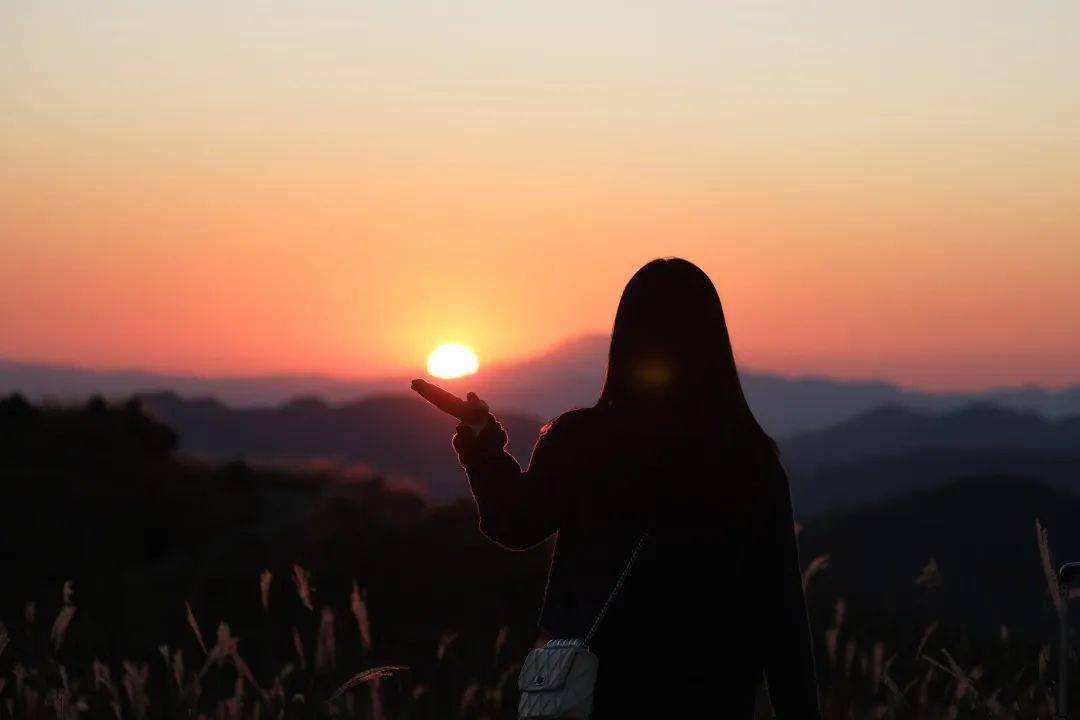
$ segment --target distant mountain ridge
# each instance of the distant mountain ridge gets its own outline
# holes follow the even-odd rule
[[[817,465],[801,463],[785,455],[784,461],[790,478],[793,505],[799,519],[813,518],[834,510],[857,507],[883,501],[909,493],[936,488],[960,478],[1003,474],[1037,481],[1072,494],[1080,490],[1080,449],[1047,452],[1043,451],[999,449],[957,449],[940,447],[919,449],[867,457],[856,460],[830,462]]]
[[[796,509],[804,515],[813,515],[834,508],[868,503],[941,484],[962,476],[1005,474],[1037,478],[1053,486],[1072,491],[1080,490],[1080,416],[1051,421],[1031,412],[1020,412],[985,403],[978,403],[943,413],[918,412],[896,405],[885,405],[826,428],[780,439],[783,459],[791,477],[793,499]]]
[[[136,370],[96,371],[69,366],[0,360],[0,395],[18,391],[32,400],[51,398],[60,401],[82,399],[93,394],[122,398],[136,393],[173,392],[184,397],[211,397],[234,407],[274,406],[300,396],[320,398],[329,403],[341,403],[378,395],[405,393],[410,376],[369,379],[348,379],[309,374],[287,374],[256,377],[202,377],[162,374]],[[881,405],[891,404],[926,412],[944,412],[977,402],[988,402],[1008,408],[1039,413],[1051,419],[1080,413],[1080,385],[1054,391],[1032,387],[999,389],[984,392],[938,394],[906,390],[888,382],[845,381],[811,377],[791,378],[744,371],[743,382],[750,402],[766,429],[777,436],[824,428]],[[475,376],[443,383],[454,391],[475,390],[500,412],[517,411],[547,420],[570,408],[593,405],[601,389],[608,345],[608,336],[596,334],[569,340],[537,356],[523,360],[487,365]]]
[[[824,429],[797,434],[784,440],[785,454],[816,464],[832,461],[850,460],[927,448],[945,448],[975,450],[1034,450],[1045,451],[1080,450],[1080,415],[1054,420],[1047,419],[1033,412],[1017,411],[980,401],[945,413],[920,412],[897,405],[883,405]]]
[[[924,413],[896,406],[882,406],[828,428],[778,439],[790,477],[795,508],[801,519],[837,508],[875,502],[973,475],[1008,474],[1036,478],[1056,487],[1074,491],[1080,484],[1080,417],[1054,420],[984,404],[978,404],[945,413]],[[182,453],[217,460],[244,459],[253,463],[328,464],[341,467],[360,466],[395,478],[439,503],[468,495],[467,485],[448,442],[455,423],[414,396],[380,396],[334,406],[317,399],[299,399],[271,408],[234,409],[212,399],[184,399],[171,392],[139,396],[146,410],[177,430]],[[498,414],[510,434],[510,451],[526,465],[543,418],[508,412]]]
[[[240,460],[263,465],[280,464],[323,467],[340,471],[379,472],[397,486],[410,489],[437,504],[468,496],[468,484],[449,443],[455,427],[454,421],[417,397],[381,396],[339,405],[329,405],[319,399],[303,398],[272,408],[234,409],[212,399],[185,400],[172,393],[138,395],[145,411],[175,429],[179,436],[179,451],[186,455],[222,461]],[[510,436],[509,451],[526,463],[541,426],[537,419],[514,413],[499,415]]]

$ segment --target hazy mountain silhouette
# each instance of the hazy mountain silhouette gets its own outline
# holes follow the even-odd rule
[[[909,392],[887,383],[858,383],[809,378],[794,379],[745,372],[744,383],[751,402],[762,422],[780,441],[791,477],[797,513],[806,518],[836,507],[881,500],[971,474],[1010,473],[1040,478],[1057,487],[1072,488],[1080,474],[1080,418],[1046,419],[1035,412],[1058,418],[1065,412],[1080,413],[1080,387],[1054,392],[1032,389],[1004,390],[974,395],[939,395]],[[196,378],[131,371],[95,372],[61,366],[0,362],[0,390],[17,389],[32,398],[70,399],[97,393],[127,398],[133,391],[162,388],[168,391],[143,393],[146,407],[178,431],[181,452],[214,460],[244,459],[257,463],[323,464],[371,468],[440,502],[460,497],[468,491],[448,444],[453,422],[406,392],[408,377],[368,381],[297,375],[240,378]],[[595,334],[567,342],[542,355],[522,361],[488,366],[478,375],[444,384],[456,392],[474,389],[489,401],[510,431],[512,453],[526,461],[540,424],[566,409],[593,403],[601,385],[608,338]]]
[[[797,515],[802,518],[813,518],[829,510],[866,504],[899,496],[912,491],[938,487],[962,476],[1006,474],[1032,478],[1061,490],[1076,493],[1080,476],[1080,450],[1057,451],[927,448],[877,456],[851,461],[838,461],[817,465],[808,465],[784,458],[791,480],[793,502]]]
[[[987,626],[1032,626],[1048,618],[1046,583],[1041,567],[1034,526],[1037,517],[1047,529],[1057,561],[1080,557],[1080,528],[1074,520],[1080,516],[1080,498],[1027,477],[992,476],[965,479],[871,505],[831,513],[807,524],[799,539],[805,563],[818,554],[829,554],[829,568],[815,577],[810,590],[810,603],[825,608],[842,596],[850,607],[875,608],[875,621],[882,624],[894,621],[909,623],[914,616]],[[941,586],[931,590],[915,581],[932,557],[937,562]]]
[[[443,502],[468,495],[467,484],[450,444],[455,422],[417,397],[376,397],[341,405],[329,405],[318,399],[298,399],[274,408],[234,409],[210,399],[185,400],[172,393],[139,395],[144,411],[177,430],[180,453],[213,460],[242,460],[255,464],[280,464],[327,467],[343,472],[378,471],[392,483],[415,490],[432,501]],[[507,412],[499,417],[510,433],[510,452],[523,461],[527,461],[541,425],[535,418]]]
[[[792,492],[798,512],[808,516],[834,507],[880,500],[916,489],[936,486],[956,477],[1007,473],[1039,478],[1054,486],[1075,490],[1080,473],[1080,417],[1051,421],[1032,413],[1018,412],[983,403],[940,414],[918,412],[893,405],[880,407],[823,430],[809,432],[782,439],[783,459],[792,477]]]
[[[961,476],[1009,473],[1039,478],[1055,486],[1073,489],[1080,474],[1080,418],[1049,421],[1031,413],[1020,413],[981,404],[942,414],[921,413],[894,406],[881,407],[825,429],[779,439],[789,473],[798,516],[808,518],[832,508],[875,501],[942,484]],[[388,396],[334,406],[317,399],[298,399],[274,408],[234,409],[213,400],[185,400],[172,393],[141,395],[144,408],[178,431],[181,453],[214,460],[243,459],[254,463],[325,464],[344,469],[354,466],[377,471],[440,502],[467,495],[467,487],[448,443],[454,423],[416,397]],[[500,413],[511,437],[511,450],[521,462],[527,462],[542,419],[513,413]]]
[[[815,465],[838,460],[851,460],[924,448],[944,448],[988,450],[1017,449],[1052,451],[1071,450],[1080,451],[1080,416],[1050,421],[1034,413],[1016,411],[985,403],[978,403],[944,413],[917,412],[897,405],[881,406],[824,429],[790,436],[784,440],[785,455]]]
[[[211,397],[235,407],[272,406],[299,396],[315,396],[333,404],[376,395],[405,393],[411,375],[363,380],[314,375],[276,375],[252,377],[199,377],[159,374],[140,371],[90,371],[69,366],[0,361],[0,392],[20,392],[32,399],[79,400],[96,393],[115,398],[143,392],[170,391],[185,397]],[[980,393],[933,394],[906,390],[887,382],[860,382],[815,378],[790,378],[747,371],[742,376],[751,404],[768,431],[779,436],[822,428],[884,404],[895,404],[917,410],[942,412],[983,400],[1014,409],[1033,411],[1051,418],[1080,413],[1080,386],[1053,391],[1036,388],[1001,389]],[[570,408],[591,405],[599,394],[606,360],[608,337],[597,333],[561,343],[543,354],[516,361],[485,365],[477,375],[443,384],[456,391],[475,390],[500,412],[516,410],[547,420]]]

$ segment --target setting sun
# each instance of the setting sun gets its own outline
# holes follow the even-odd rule
[[[479,365],[477,356],[471,349],[463,345],[450,343],[441,345],[432,351],[427,360],[427,371],[433,376],[445,379],[457,378],[477,372]]]

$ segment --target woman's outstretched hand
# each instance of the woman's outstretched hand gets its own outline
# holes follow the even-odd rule
[[[476,426],[482,425],[486,421],[489,410],[488,405],[477,397],[475,393],[469,392],[464,400],[433,384],[421,379],[414,379],[411,384],[411,389],[437,408],[465,423]]]

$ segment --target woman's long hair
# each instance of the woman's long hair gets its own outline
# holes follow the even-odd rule
[[[614,321],[605,382],[596,407],[634,424],[645,423],[661,434],[707,434],[731,448],[776,447],[754,417],[743,392],[719,295],[709,277],[693,263],[679,258],[659,258],[646,264],[634,274],[624,289]]]

